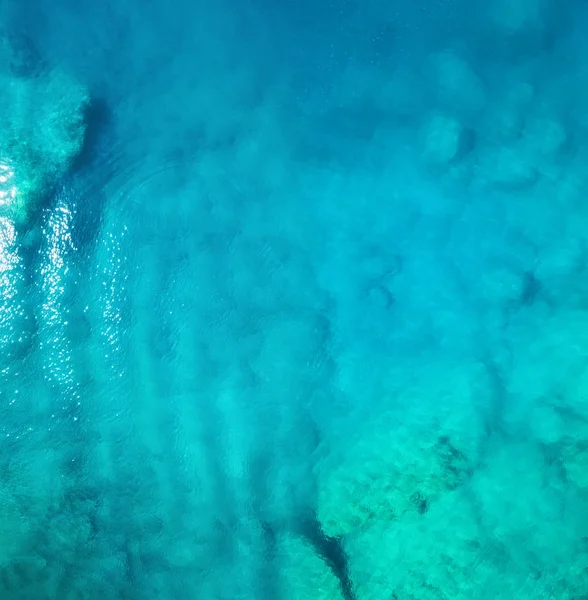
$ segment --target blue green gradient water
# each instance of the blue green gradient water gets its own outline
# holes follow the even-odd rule
[[[498,41],[487,27],[489,16],[457,0],[413,4],[222,2],[24,2],[3,7],[5,25],[31,37],[42,55],[88,85],[94,99],[87,146],[73,172],[44,206],[36,232],[25,239],[4,224],[0,229],[0,591],[1,600],[180,599],[346,600],[575,599],[588,595],[588,448],[586,255],[588,122],[585,116],[585,9],[527,0],[523,34]],[[475,143],[451,165],[427,165],[422,144],[427,115],[449,114],[474,134]],[[435,85],[441,57],[448,50],[466,58],[482,89],[458,68]],[[567,132],[564,143],[557,145],[557,123]]]

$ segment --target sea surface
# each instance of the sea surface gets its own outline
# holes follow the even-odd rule
[[[0,600],[579,600],[588,597],[588,7],[579,0],[492,0],[393,0],[193,0],[2,0],[0,29],[26,38],[46,63],[66,71],[91,93],[85,144],[70,173],[55,183],[27,235],[2,227],[0,236]]]

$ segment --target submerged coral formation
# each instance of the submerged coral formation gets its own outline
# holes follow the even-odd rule
[[[61,69],[40,65],[34,50],[5,35],[0,41],[0,107],[3,117],[0,127],[0,216],[11,219],[19,226],[26,225],[43,198],[52,192],[69,169],[82,148],[85,130],[85,111],[90,98],[86,88]]]
[[[443,360],[429,358],[424,369],[408,364],[390,371],[385,397],[373,410],[373,415],[361,417],[361,427],[346,437],[346,445],[329,453],[317,465],[318,497],[318,517],[326,534],[332,536],[348,535],[379,522],[392,523],[410,514],[422,514],[445,493],[461,486],[467,481],[478,461],[485,421],[490,413],[491,407],[487,376],[482,366],[474,364],[457,366]]]
[[[285,532],[278,535],[276,541],[275,564],[278,574],[278,597],[287,600],[306,600],[311,597],[320,600],[350,600],[342,594],[340,582],[325,561],[317,555],[314,548],[302,538]]]

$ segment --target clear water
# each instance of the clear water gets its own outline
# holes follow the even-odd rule
[[[497,1],[488,8],[457,0],[394,3],[363,1],[277,3],[264,0],[130,1],[6,0],[1,12],[5,27],[31,37],[45,60],[64,68],[89,87],[94,100],[86,147],[75,169],[43,208],[32,243],[5,227],[0,232],[0,599],[5,600],[157,599],[430,600],[540,598],[578,600],[588,596],[588,226],[586,6],[545,0]],[[450,161],[452,132],[459,123],[460,149]]]

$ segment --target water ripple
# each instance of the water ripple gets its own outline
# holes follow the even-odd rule
[[[77,283],[73,263],[76,249],[72,241],[72,231],[76,208],[75,199],[68,193],[64,191],[58,195],[55,205],[46,213],[42,228],[43,243],[40,252],[40,265],[38,270],[40,298],[40,304],[38,308],[39,336],[39,351],[43,378],[53,398],[52,417],[55,418],[62,411],[69,411],[80,403],[80,387],[75,373],[72,347],[68,332],[71,309],[69,299]]]

